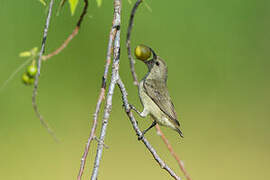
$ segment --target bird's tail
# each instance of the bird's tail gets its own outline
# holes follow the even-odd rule
[[[175,128],[175,129],[182,138],[184,138],[182,131],[178,128]]]

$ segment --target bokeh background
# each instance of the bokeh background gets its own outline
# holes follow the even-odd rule
[[[238,0],[216,1],[212,0],[198,1],[193,0],[183,1],[158,1],[148,0],[147,4],[151,7],[152,12],[143,4],[136,15],[132,38],[132,48],[141,43],[149,45],[167,62],[169,69],[168,87],[177,110],[185,137],[181,140],[174,131],[162,128],[175,150],[184,162],[187,171],[194,180],[263,179],[270,179],[269,167],[270,163],[270,94],[270,61],[270,0]],[[41,112],[62,140],[60,144],[55,143],[36,118],[31,105],[32,87],[26,87],[21,82],[21,75],[25,69],[19,72],[0,93],[0,179],[12,180],[75,179],[77,175],[81,158],[90,129],[103,71],[109,32],[112,19],[112,1],[104,1],[101,8],[97,8],[95,1],[90,1],[89,10],[78,35],[62,53],[43,63],[38,96],[38,102]],[[170,179],[169,175],[159,167],[142,143],[138,142],[131,125],[122,108],[121,98],[118,88],[116,88],[106,139],[109,149],[105,149],[98,179],[154,179],[163,180]],[[0,67],[0,85],[26,60],[18,57],[18,53],[40,45],[47,10],[36,0],[13,1],[0,0],[0,50],[1,54]],[[73,29],[80,13],[83,4],[81,0],[74,17],[70,16],[68,4],[57,17],[55,6],[48,38],[46,52],[50,52],[60,45]],[[123,0],[122,33],[122,44],[120,73],[129,93],[129,101],[142,110],[136,89],[132,84],[125,44],[126,29],[132,5]],[[183,178],[183,175],[156,132],[152,130],[146,136],[164,160]],[[94,141],[87,164],[84,178],[89,179],[93,163],[96,144]],[[146,72],[146,67],[138,61],[136,68],[140,79]],[[151,124],[150,120],[137,117],[140,126],[143,130]]]

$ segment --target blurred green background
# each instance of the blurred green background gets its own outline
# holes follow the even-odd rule
[[[148,0],[148,4],[152,9],[152,13],[143,4],[136,15],[132,38],[133,49],[136,44],[143,43],[149,45],[167,62],[169,69],[168,87],[177,110],[185,137],[181,140],[174,131],[162,128],[175,150],[184,162],[187,171],[194,180],[263,179],[270,179],[269,167],[270,163],[270,109],[270,80],[270,50],[270,0],[238,0],[216,1],[212,0],[198,1],[158,1]],[[62,53],[43,64],[38,96],[38,102],[41,112],[62,140],[60,144],[55,143],[52,138],[40,124],[31,107],[31,99],[32,87],[23,86],[20,78],[24,70],[20,71],[0,93],[0,179],[12,180],[75,179],[77,175],[81,158],[90,129],[103,72],[109,32],[112,20],[112,1],[104,1],[101,8],[96,7],[95,1],[90,1],[89,10],[78,35]],[[156,179],[163,180],[170,179],[169,175],[159,167],[142,143],[138,142],[131,125],[122,108],[121,98],[118,88],[116,88],[106,139],[109,149],[105,149],[98,179]],[[18,53],[40,45],[46,14],[45,8],[36,0],[13,1],[1,0],[0,5],[0,50],[1,54],[0,67],[0,85],[4,82],[9,76],[25,59],[19,58]],[[83,4],[81,0],[76,13],[72,18],[67,5],[57,17],[55,7],[48,38],[46,52],[50,52],[60,45],[72,31],[80,13]],[[123,2],[122,31],[122,44],[120,73],[129,93],[129,101],[142,110],[136,89],[132,84],[125,44],[126,29],[132,5],[127,0]],[[170,155],[159,136],[152,130],[146,136],[161,156],[176,173],[183,177],[175,161]],[[87,164],[84,179],[89,179],[93,163],[96,144],[94,141]],[[141,63],[137,63],[136,67],[140,79],[146,72],[146,67]],[[144,129],[150,125],[150,120],[137,117],[140,127]]]

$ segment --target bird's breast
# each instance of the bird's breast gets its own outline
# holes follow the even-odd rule
[[[153,100],[149,97],[145,90],[143,86],[144,81],[142,80],[139,85],[139,94],[140,100],[144,108],[144,112],[145,111],[149,112],[153,119],[157,121],[157,123],[161,125],[166,126],[173,128],[174,128],[174,126],[169,120],[167,115],[163,113]]]

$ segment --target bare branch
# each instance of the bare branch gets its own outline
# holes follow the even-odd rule
[[[115,25],[115,19],[113,19],[113,24],[110,33],[107,51],[107,54],[105,68],[104,73],[102,79],[102,83],[100,92],[98,100],[96,106],[95,112],[93,118],[93,123],[89,137],[85,148],[84,153],[81,160],[81,164],[78,176],[77,177],[78,180],[80,180],[83,174],[85,163],[90,147],[91,142],[94,140],[95,136],[96,126],[97,128],[98,115],[100,110],[101,104],[105,96],[106,85],[109,67],[111,62],[112,51],[113,43],[115,39],[117,29]]]
[[[135,66],[134,68],[135,61],[132,55],[131,54],[131,48],[130,46],[131,42],[130,37],[131,39],[131,33],[133,26],[134,18],[136,11],[140,4],[141,4],[142,0],[137,0],[134,6],[133,7],[130,17],[128,29],[127,34],[126,44],[128,53],[128,57],[130,61],[130,67],[133,79],[133,81],[134,85],[138,86],[138,81],[137,76],[135,70]]]
[[[84,0],[85,5],[84,6],[83,10],[77,23],[77,27],[80,28],[82,22],[87,12],[88,6],[88,0]]]
[[[139,128],[137,122],[132,113],[131,110],[130,106],[128,102],[127,96],[127,92],[123,83],[119,77],[118,83],[118,87],[119,87],[122,94],[122,98],[124,105],[126,113],[127,114],[138,137],[141,137],[142,133]],[[156,151],[147,140],[143,135],[143,137],[141,141],[145,144],[146,147],[150,152],[156,161],[160,166],[160,167],[168,172],[173,178],[177,180],[181,180],[181,178],[177,176],[173,170],[168,167],[165,163],[159,156]]]
[[[184,164],[175,152],[172,147],[168,140],[165,136],[163,132],[161,130],[158,124],[156,125],[156,129],[158,133],[161,137],[163,141],[167,147],[173,157],[174,157],[183,173],[187,180],[192,180],[188,174],[185,168],[184,169]]]
[[[64,42],[61,46],[51,53],[47,55],[44,55],[42,58],[43,61],[45,61],[58,54],[65,48],[74,37],[78,34],[79,29],[80,28],[76,27],[75,28],[73,31]]]
[[[119,77],[118,70],[119,70],[120,52],[120,33],[121,13],[121,0],[115,0],[114,3],[114,18],[113,25],[116,29],[116,33],[114,43],[114,56],[112,68],[112,73],[111,80],[106,100],[106,103],[104,113],[101,130],[95,159],[94,166],[92,173],[91,180],[96,180],[98,175],[98,172],[102,155],[103,150],[105,137],[108,123],[108,120],[110,116],[112,105],[112,99],[114,92],[115,86]]]
[[[41,59],[45,61],[58,54],[68,45],[73,38],[77,35],[80,28],[82,22],[87,12],[88,6],[88,0],[84,0],[84,7],[79,19],[74,30],[73,31],[64,42],[61,46],[51,53],[47,55],[44,55]]]
[[[37,64],[37,69],[38,69],[37,73],[35,77],[35,81],[34,86],[32,97],[32,104],[35,112],[41,123],[54,138],[56,141],[60,141],[58,139],[51,128],[49,127],[48,123],[47,123],[39,112],[38,107],[36,101],[38,85],[40,73],[42,62],[42,56],[45,50],[45,46],[48,32],[51,16],[52,12],[52,8],[54,3],[54,0],[51,0],[50,2],[49,11],[47,16],[46,23],[44,29],[43,38],[41,48],[39,55],[39,56]]]

